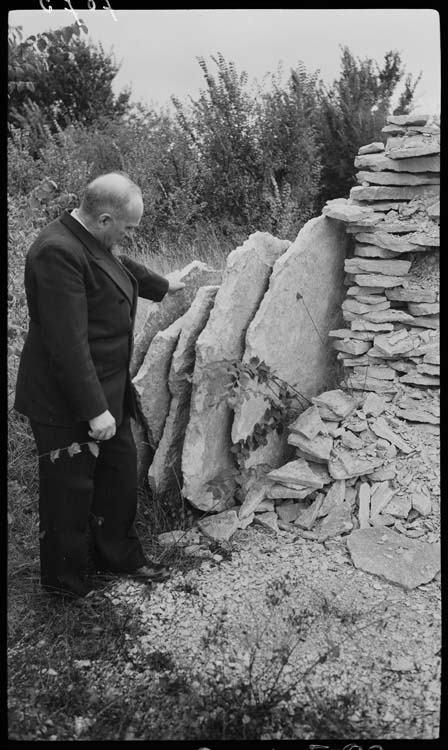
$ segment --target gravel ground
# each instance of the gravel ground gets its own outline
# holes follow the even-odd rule
[[[188,566],[173,567],[170,580],[150,587],[124,579],[113,583],[102,592],[116,608],[123,608],[130,618],[126,634],[128,661],[92,662],[81,667],[89,669],[92,687],[106,685],[112,700],[145,686],[149,707],[144,718],[144,734],[140,716],[136,716],[136,729],[129,727],[127,739],[163,740],[228,739],[345,739],[435,739],[439,737],[441,674],[441,598],[440,573],[430,582],[410,591],[354,568],[344,535],[320,544],[291,531],[274,532],[256,524],[235,533],[229,542],[201,544]],[[414,453],[397,457],[398,480],[403,489],[423,484],[430,490],[433,508],[431,515],[414,520],[424,542],[436,542],[440,540],[439,437],[436,427],[398,421],[399,435],[416,449]],[[438,394],[422,391],[422,402],[438,401]]]
[[[115,606],[132,608],[134,634],[128,646],[129,661],[125,666],[111,663],[107,669],[107,685],[122,688],[123,671],[131,685],[146,675],[155,699],[159,690],[171,684],[177,697],[176,705],[156,706],[152,720],[157,739],[196,739],[186,735],[183,707],[193,690],[198,707],[198,727],[219,712],[222,694],[231,687],[234,701],[243,700],[244,687],[251,685],[258,705],[273,697],[278,709],[266,713],[265,722],[257,725],[257,734],[246,739],[314,739],[321,720],[323,737],[389,739],[433,739],[438,737],[440,688],[440,584],[437,580],[408,592],[354,568],[342,537],[324,545],[287,534],[280,539],[256,525],[235,534],[225,553],[212,555],[192,571],[174,573],[170,580],[149,590],[142,583],[118,582],[106,593]],[[232,721],[232,701],[226,708]],[[95,682],[95,664],[90,678]]]

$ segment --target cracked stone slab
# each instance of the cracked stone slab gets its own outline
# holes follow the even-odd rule
[[[220,285],[222,277],[222,270],[217,270],[200,261],[193,261],[179,272],[173,272],[166,275],[167,279],[174,278],[187,286],[174,294],[168,294],[159,302],[150,301],[146,306],[146,318],[135,338],[130,367],[131,376],[134,377],[142,364],[152,340],[158,331],[165,329],[186,312],[192,303],[199,288],[205,285]]]
[[[418,197],[427,196],[439,196],[439,185],[411,185],[409,186],[373,186],[365,187],[359,186],[351,188],[350,193],[350,198],[354,200],[371,201],[384,201],[403,200],[407,201]]]
[[[411,266],[411,261],[397,260],[376,260],[353,257],[345,260],[344,268],[347,273],[356,274],[372,273],[373,274],[383,274],[389,276],[399,276],[407,274]]]
[[[325,340],[332,326],[336,310],[340,308],[343,299],[342,278],[347,239],[343,226],[321,216],[307,222],[298,234],[296,239],[274,264],[268,288],[247,331],[243,362],[249,362],[253,356],[266,363],[277,376],[299,391],[307,400],[331,383],[334,357]],[[255,384],[256,393],[251,393],[249,398],[236,406],[231,439],[235,443],[251,434],[256,423],[261,419],[270,402],[267,396],[272,395],[265,383]],[[267,445],[254,451],[245,465],[268,462],[280,464],[287,453],[283,438],[270,432]]]
[[[410,155],[404,159],[393,159],[383,154],[364,154],[366,155],[355,156],[354,165],[357,169],[365,169],[375,171],[393,171],[417,173],[426,172],[440,172],[440,154],[434,155],[418,157],[417,158]]]
[[[424,137],[422,135],[399,137],[392,136],[388,138],[385,150],[386,155],[393,160],[399,160],[418,157],[440,154],[440,136],[437,134]]]
[[[379,231],[375,232],[361,232],[355,235],[355,241],[362,243],[367,243],[370,245],[374,245],[384,249],[398,254],[408,252],[413,252],[415,249],[415,243],[409,241],[408,237],[396,236],[391,233]]]
[[[168,383],[171,399],[162,434],[148,472],[149,485],[155,495],[168,494],[175,490],[179,491],[182,485],[181,458],[185,433],[189,418],[189,409],[191,390],[191,376],[194,367],[195,345],[197,338],[205,326],[219,286],[208,285],[200,288],[190,308],[182,317],[183,324],[176,347],[172,356],[168,379]]]
[[[440,544],[436,543],[432,544],[409,538],[397,533],[386,527],[372,527],[368,529],[358,529],[352,532],[347,538],[347,546],[355,566],[359,569],[377,576],[389,582],[400,586],[407,590],[411,590],[432,580],[440,570]]]
[[[197,339],[189,422],[186,430],[182,455],[183,495],[196,507],[203,510],[223,510],[227,503],[232,502],[231,497],[224,498],[218,507],[209,482],[218,482],[226,478],[229,496],[235,484],[234,477],[236,466],[234,456],[231,452],[231,432],[233,413],[226,399],[227,389],[232,379],[228,370],[229,365],[243,356],[246,332],[266,291],[274,263],[291,244],[288,240],[280,240],[265,232],[256,232],[247,239],[244,244],[231,252],[228,257],[221,284],[205,328]]]
[[[168,387],[168,377],[172,356],[180,334],[183,323],[183,315],[172,323],[167,329],[157,332],[152,340],[139,371],[132,381],[136,394],[139,407],[145,421],[149,442],[152,448],[156,448],[161,438],[165,422],[169,412],[171,397]]]
[[[399,186],[403,185],[408,186],[430,184],[438,184],[440,180],[439,176],[432,173],[421,173],[417,175],[412,173],[398,172],[381,172],[361,171],[355,174],[358,183],[366,182],[379,185],[388,186]]]

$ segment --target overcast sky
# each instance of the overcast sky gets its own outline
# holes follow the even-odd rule
[[[186,101],[189,95],[196,98],[205,81],[197,59],[204,56],[212,73],[217,69],[210,57],[220,52],[227,62],[233,61],[238,72],[246,71],[250,82],[261,82],[265,74],[275,72],[280,62],[286,74],[301,61],[310,75],[318,70],[326,83],[330,84],[340,74],[340,45],[346,45],[357,58],[369,57],[382,65],[386,51],[395,50],[400,52],[406,71],[416,77],[421,70],[422,77],[415,94],[415,109],[430,114],[440,113],[440,41],[438,12],[433,9],[411,9],[305,10],[297,9],[123,10],[113,8],[114,0],[110,0],[111,10],[78,10],[87,7],[87,0],[72,0],[71,4],[88,27],[91,40],[95,43],[102,42],[105,52],[112,52],[121,67],[113,85],[116,92],[130,85],[132,89],[131,100],[166,106],[173,94]],[[9,25],[22,25],[26,35],[71,24],[75,19],[63,0],[40,0],[44,7],[53,6],[53,12],[44,11],[36,0],[37,10],[18,10],[9,12]],[[96,0],[97,9],[103,4],[103,0]]]

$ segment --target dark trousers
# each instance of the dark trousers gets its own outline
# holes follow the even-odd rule
[[[90,452],[88,445],[81,445],[81,452],[70,457],[65,449],[53,463],[48,455],[39,458],[39,501],[41,581],[44,586],[54,588],[69,586],[73,580],[82,580],[87,574],[89,536],[93,541],[93,560],[97,568],[114,572],[128,572],[145,564],[146,560],[134,527],[137,504],[137,480],[136,449],[130,426],[130,420],[128,416],[119,426],[113,439],[98,442],[99,454],[97,458]],[[90,441],[87,422],[67,427],[55,427],[30,421],[39,455],[77,443]]]

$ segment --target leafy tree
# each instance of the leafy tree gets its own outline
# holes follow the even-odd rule
[[[111,53],[106,54],[101,44],[97,46],[81,39],[81,31],[87,33],[87,27],[75,24],[30,38],[23,43],[18,37],[20,32],[13,30],[10,34],[10,101],[9,118],[11,123],[24,128],[29,120],[30,108],[38,107],[46,122],[53,130],[57,124],[62,129],[74,121],[87,126],[102,120],[121,116],[128,110],[130,91],[126,90],[115,96],[112,90],[112,83],[119,69]]]
[[[259,115],[260,125],[260,139],[259,143],[264,167],[264,197],[270,208],[273,219],[270,229],[283,236],[296,235],[298,230],[308,219],[316,213],[316,201],[320,185],[320,159],[317,120],[316,116],[319,92],[318,85],[318,73],[309,76],[302,62],[291,72],[285,89],[281,87],[279,74],[273,76],[271,89],[260,97],[261,106]]]
[[[211,58],[218,68],[216,78],[212,74],[203,58],[198,58],[207,86],[196,101],[192,100],[188,112],[174,96],[178,124],[187,137],[188,142],[200,165],[201,196],[207,207],[209,218],[220,218],[222,223],[228,222],[251,227],[259,221],[259,191],[263,178],[262,155],[257,144],[254,131],[255,113],[255,102],[246,92],[247,76],[245,72],[238,74],[232,62],[227,63],[219,52],[217,56]]]
[[[397,51],[386,52],[382,69],[371,59],[356,59],[347,47],[342,47],[341,74],[329,90],[322,87],[321,107],[322,177],[321,204],[333,197],[347,197],[351,188],[355,183],[353,162],[360,146],[370,142],[384,140],[381,130],[384,125],[391,106],[391,99],[404,72],[400,55]],[[415,82],[408,76],[399,108],[408,110],[411,106],[414,91],[419,79]]]

